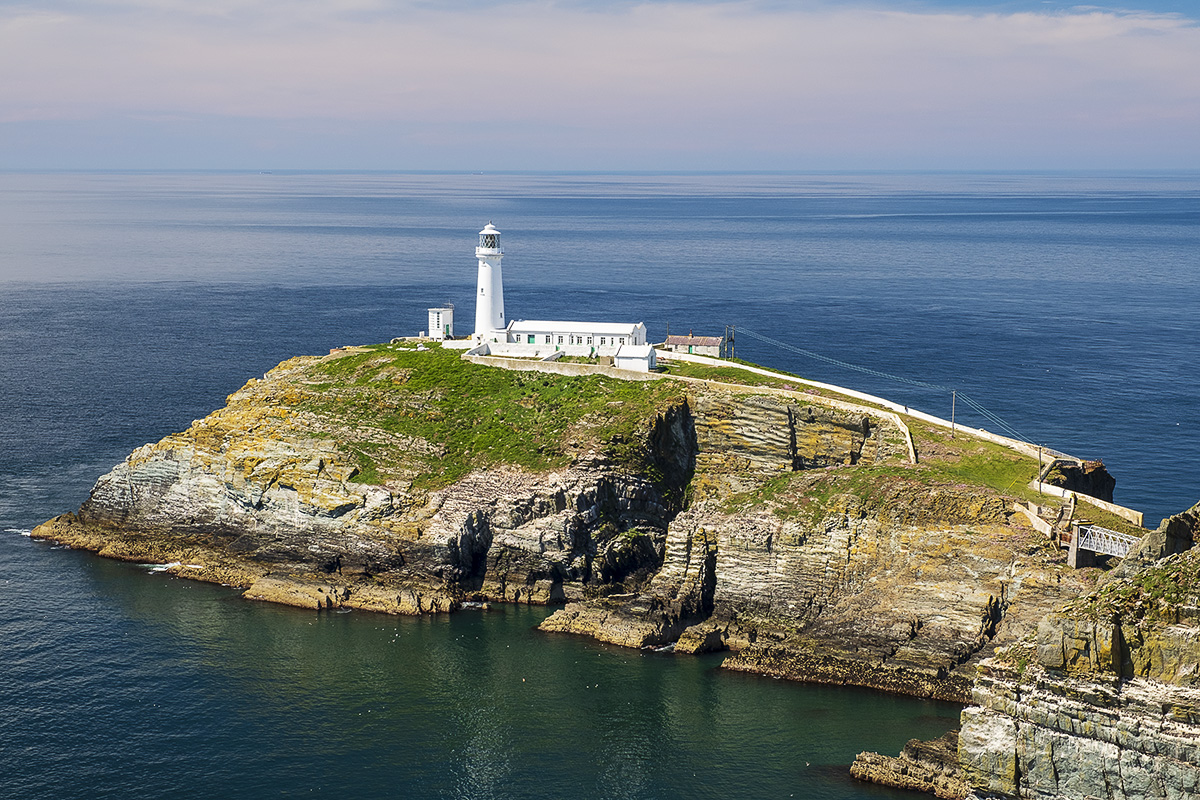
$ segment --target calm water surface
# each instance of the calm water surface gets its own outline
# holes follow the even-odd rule
[[[17,798],[334,796],[459,798],[660,797],[769,797],[854,798],[893,796],[849,781],[844,768],[862,748],[897,750],[910,735],[938,735],[956,723],[957,706],[843,689],[808,687],[718,671],[719,657],[689,658],[610,647],[533,629],[547,611],[517,607],[428,618],[307,612],[241,600],[236,592],[44,545],[12,534],[0,539],[0,583],[13,611],[0,619],[4,659],[0,724],[0,796]]]
[[[244,602],[232,592],[33,542],[20,532],[83,501],[93,481],[135,447],[181,429],[223,403],[226,395],[288,356],[413,333],[426,325],[425,307],[457,302],[461,333],[472,324],[475,232],[490,219],[505,233],[506,309],[511,317],[645,320],[653,338],[689,329],[709,334],[734,324],[848,361],[965,391],[1033,440],[1084,457],[1102,457],[1118,479],[1117,501],[1143,509],[1151,522],[1199,501],[1200,345],[1193,318],[1200,301],[1200,175],[673,176],[2,174],[0,191],[0,587],[9,603],[0,631],[0,797],[322,796],[391,797],[906,797],[849,782],[843,767],[863,748],[895,753],[910,736],[936,736],[953,725],[955,706],[725,674],[717,658],[690,658],[615,649],[532,630],[544,611],[523,609],[415,620],[357,614],[320,615]],[[738,355],[813,378],[874,392],[947,416],[948,395],[830,366],[741,337]]]

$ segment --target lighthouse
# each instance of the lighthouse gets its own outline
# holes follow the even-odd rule
[[[435,338],[442,338],[442,347],[465,350],[472,358],[509,357],[554,361],[565,356],[604,360],[604,365],[615,364],[615,368],[645,372],[655,367],[654,347],[648,343],[645,323],[628,323],[518,319],[510,323],[505,317],[501,261],[503,256],[499,232],[490,221],[478,234],[476,256],[478,263],[474,333],[468,338],[454,340],[452,330],[452,306],[429,309],[430,329]]]
[[[490,341],[505,342],[507,338],[503,293],[501,260],[503,255],[500,243],[500,233],[490,221],[480,233],[476,254],[478,265],[474,342]]]

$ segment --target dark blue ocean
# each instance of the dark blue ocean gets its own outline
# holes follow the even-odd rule
[[[844,768],[862,748],[896,752],[910,736],[934,736],[953,726],[957,707],[855,690],[808,687],[722,672],[719,657],[691,658],[622,650],[532,630],[544,611],[524,609],[427,619],[351,614],[319,615],[241,601],[235,592],[32,542],[24,533],[42,520],[77,507],[95,479],[136,447],[178,430],[222,404],[226,395],[286,357],[414,333],[426,327],[425,307],[454,302],[461,334],[472,327],[475,233],[490,220],[504,233],[507,316],[645,321],[654,339],[671,332],[720,333],[731,324],[843,361],[964,392],[1031,441],[1105,463],[1117,479],[1116,501],[1145,511],[1149,525],[1200,500],[1200,474],[1193,462],[1200,440],[1200,174],[737,175],[5,174],[0,185],[0,598],[0,798],[325,796],[431,798],[906,797],[849,781]],[[839,367],[742,335],[739,357],[950,415],[950,394]],[[959,420],[995,430],[995,424],[958,405]]]

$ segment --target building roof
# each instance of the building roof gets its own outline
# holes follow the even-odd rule
[[[645,359],[649,358],[654,346],[648,344],[642,345],[633,345],[627,344],[619,347],[616,354],[616,358],[632,358]]]
[[[719,347],[722,343],[722,337],[710,336],[696,336],[690,335],[684,336],[672,335],[667,337],[667,345],[700,346],[704,346]]]
[[[564,321],[518,320],[510,323],[508,330],[514,333],[551,333],[631,336],[640,327],[644,327],[642,323],[615,323]]]

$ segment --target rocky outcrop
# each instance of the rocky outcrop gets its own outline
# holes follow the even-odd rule
[[[974,705],[963,712],[959,754],[963,775],[983,798],[1031,798],[1053,800],[1160,798],[1182,800],[1200,795],[1200,691],[1144,679],[1123,680],[1101,674],[1078,678],[1031,663],[1022,671],[991,661],[981,669],[973,697]]]
[[[1116,480],[1107,470],[1102,461],[1080,461],[1056,460],[1048,469],[1044,482],[1074,492],[1091,496],[1112,503]]]
[[[1200,554],[1195,549],[1173,554],[1138,570],[1114,574],[1097,590],[1042,618],[1034,635],[982,663],[972,694],[972,706],[963,712],[959,752],[963,773],[980,797],[1041,800],[1158,798],[1180,800],[1200,794]],[[1166,542],[1190,540],[1196,531],[1198,507],[1165,521],[1145,547],[1160,550]]]
[[[592,449],[570,459],[564,469],[539,473],[515,465],[478,469],[441,488],[422,489],[416,479],[444,454],[444,444],[347,421],[345,416],[314,410],[312,386],[327,359],[293,359],[230,397],[228,405],[180,433],[139,449],[99,480],[76,515],[64,515],[38,528],[34,534],[121,559],[169,564],[177,575],[247,587],[246,597],[312,608],[353,607],[407,614],[452,610],[465,600],[550,603],[638,586],[661,564],[667,525],[679,510],[692,468],[694,431],[686,401],[671,401],[639,420],[644,474],[635,474],[602,450]],[[406,414],[428,411],[428,395],[397,391],[394,372],[385,365],[371,377],[384,388],[367,387]],[[387,464],[392,477],[373,484],[360,481],[363,460],[356,450]],[[583,419],[570,431],[570,446],[601,424]],[[322,390],[321,399],[347,391],[336,387]]]
[[[468,363],[437,349],[418,352],[398,345],[290,360],[231,396],[227,405],[178,434],[138,449],[99,481],[82,507],[39,528],[36,534],[119,558],[166,563],[179,575],[242,586],[250,598],[320,609],[347,607],[402,613],[446,612],[469,600],[564,604],[542,627],[636,647],[673,645],[678,652],[732,649],[727,667],[804,680],[862,685],[938,698],[966,700],[976,663],[1030,632],[1045,613],[1085,590],[1082,575],[1064,567],[1056,549],[1011,515],[1013,498],[974,481],[959,462],[1022,458],[934,432],[922,433],[923,463],[911,464],[908,443],[893,414],[841,404],[835,408],[798,392],[667,381],[634,382],[507,371]],[[1025,460],[1019,482],[1032,477],[1036,462]]]
[[[637,595],[569,604],[544,622],[543,629],[583,634],[626,646],[674,646],[677,653],[731,649],[725,667],[810,681],[855,685],[966,702],[977,663],[1003,645],[1032,632],[1042,614],[1085,591],[1084,576],[1065,568],[1056,549],[1010,515],[1011,501],[977,486],[931,483],[906,458],[902,440],[884,420],[793,406],[776,397],[737,402],[720,396],[694,402],[698,449],[694,495],[701,497],[668,525],[662,568]]]
[[[700,497],[749,490],[766,478],[806,469],[863,463],[890,463],[906,459],[906,448],[902,433],[886,419],[796,401],[774,394],[759,395],[713,391],[699,394],[693,399],[697,452],[695,494]]]
[[[887,756],[872,752],[860,753],[850,767],[851,775],[858,780],[931,794],[943,800],[963,800],[971,790],[961,775],[958,766],[958,732],[952,731],[933,741],[909,740],[898,757]]]
[[[1034,531],[1010,527],[1002,501],[982,499],[975,493],[903,483],[867,501],[853,494],[836,495],[818,521],[783,518],[760,506],[731,514],[714,503],[701,503],[680,514],[669,526],[662,568],[637,596],[569,605],[544,622],[544,629],[580,633],[627,646],[660,646],[674,641],[676,652],[733,649],[725,667],[811,681],[869,686],[886,690],[959,701],[968,699],[975,665],[1001,644],[1014,641],[1032,630],[1040,616],[1083,590],[1081,578],[1055,563]]]

